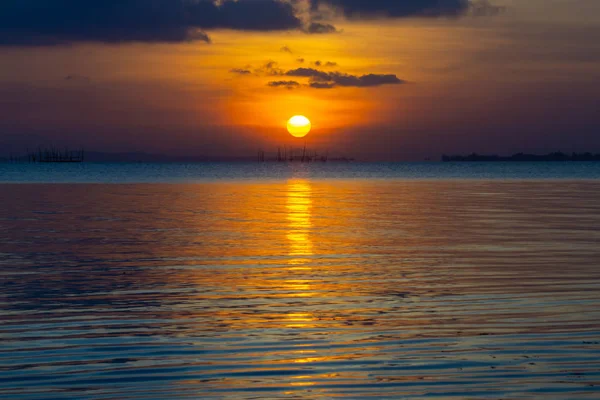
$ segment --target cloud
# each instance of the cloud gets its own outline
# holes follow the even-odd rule
[[[306,32],[310,34],[323,34],[334,33],[338,32],[337,28],[334,26],[330,24],[325,24],[317,22],[312,22],[306,27]]]
[[[231,73],[243,75],[247,75],[251,74],[251,71],[247,69],[234,68],[230,70]]]
[[[468,15],[479,16],[485,16],[496,15],[505,8],[495,6],[488,0],[310,0],[311,16],[305,26],[304,31],[311,34],[328,34],[341,32],[333,25],[325,21],[337,14],[351,20],[365,20],[377,18],[392,18],[425,17],[435,18],[440,17],[456,17]]]
[[[0,45],[8,46],[29,45],[50,45],[86,42],[120,43],[127,42],[173,42],[198,41],[211,42],[206,30],[217,29],[229,29],[245,31],[277,31],[298,30],[311,34],[324,34],[340,32],[326,20],[332,15],[330,10],[349,19],[367,19],[379,17],[395,18],[416,16],[421,17],[433,17],[471,15],[494,15],[503,8],[493,6],[488,0],[0,0]],[[285,45],[281,51],[292,52]],[[302,3],[309,11],[302,11]]]
[[[269,76],[277,76],[284,75],[284,71],[280,68],[278,67],[278,63],[274,61],[267,61],[264,66],[254,71],[258,74],[265,74]]]
[[[501,13],[506,8],[493,5],[490,0],[307,0],[310,4],[311,16],[305,26],[305,32],[315,34],[323,34],[340,32],[335,26],[325,22],[335,16],[342,16],[350,20],[366,20],[378,18],[397,18],[420,17],[438,18],[443,17],[457,17],[469,15],[476,16],[492,16]]]
[[[284,87],[288,89],[293,89],[299,87],[300,85],[298,82],[294,81],[272,81],[268,83],[268,86],[273,87]]]
[[[469,0],[312,0],[312,5],[314,12],[322,5],[331,7],[339,13],[350,19],[361,19],[377,17],[389,17],[394,18],[419,16],[428,17],[457,16],[469,12],[470,4]]]
[[[470,6],[470,14],[477,17],[488,16],[495,16],[505,11],[506,7],[492,5],[488,0],[472,0]]]
[[[286,72],[285,75],[295,77],[305,77],[309,78],[309,86],[313,88],[322,89],[330,89],[336,87],[374,87],[383,85],[398,84],[402,84],[407,83],[393,74],[368,74],[360,76],[336,72],[327,72],[318,70],[311,68],[297,68]]]
[[[321,81],[325,81],[329,80],[329,73],[311,68],[296,68],[298,69],[289,70],[284,74],[288,76],[301,77],[306,77],[314,79],[317,79]]]
[[[338,65],[336,62],[326,61],[328,62],[323,62],[319,60],[318,60],[314,62],[314,65],[318,67],[322,66],[327,67],[334,67]]]
[[[359,76],[361,77],[345,74],[333,73],[333,81],[339,86],[369,87],[391,84],[403,84],[407,82],[401,80],[394,74],[370,74]]]
[[[303,29],[304,24],[295,14],[292,3],[276,0],[223,0],[217,3],[212,0],[21,0],[1,0],[0,5],[0,45],[51,45],[78,42],[93,42],[116,43],[137,41],[142,42],[180,42],[194,40],[201,40],[206,42],[210,40],[204,30],[223,28],[247,31],[269,31]]]
[[[287,46],[283,46],[280,50],[282,52],[287,52],[285,53],[293,54],[292,50]]]
[[[208,34],[202,31],[198,30],[190,30],[187,37],[186,41],[202,41],[207,43],[211,43],[212,41]]]
[[[305,61],[305,59],[303,58],[298,58],[296,61],[299,63],[304,63]]]
[[[308,85],[312,88],[321,89],[331,89],[335,87],[335,83],[319,82],[312,82]]]

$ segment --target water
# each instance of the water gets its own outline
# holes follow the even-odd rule
[[[32,164],[18,164],[0,163],[0,183],[198,183],[212,181],[283,181],[291,179],[327,180],[370,179],[409,179],[413,180],[434,179],[600,179],[600,162],[541,162],[537,163],[523,162],[440,163],[436,162],[424,162],[422,163],[315,163],[311,164],[291,163],[167,163],[163,164],[133,163]]]
[[[306,170],[298,169],[300,177],[237,181],[226,179],[189,184],[0,184],[0,399],[328,398],[561,399],[598,399],[600,386],[600,182],[545,175],[545,179],[388,179],[320,179],[301,177]],[[26,172],[21,181],[32,180],[33,173]]]

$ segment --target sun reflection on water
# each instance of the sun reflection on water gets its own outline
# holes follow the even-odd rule
[[[313,255],[313,246],[310,234],[312,226],[311,216],[312,202],[312,189],[310,183],[302,180],[288,182],[286,210],[287,208],[287,214],[288,230],[287,237],[290,247],[289,253],[290,257],[289,264],[298,266],[303,269],[302,266],[308,261],[307,256]]]
[[[292,292],[295,297],[310,297],[314,295],[313,281],[304,275],[312,270],[310,266],[310,258],[313,254],[313,247],[311,236],[312,223],[311,219],[312,203],[312,188],[309,182],[302,180],[296,180],[288,182],[286,207],[287,213],[287,223],[288,231],[286,236],[289,243],[289,259],[288,259],[290,278],[285,280],[286,288]],[[310,328],[314,322],[314,316],[310,313],[293,312],[287,314],[288,322],[285,327],[292,328]]]

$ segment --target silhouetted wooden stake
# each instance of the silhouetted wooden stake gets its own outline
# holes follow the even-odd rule
[[[306,148],[306,142],[305,140],[303,151],[302,157],[301,161],[304,162],[305,162]]]

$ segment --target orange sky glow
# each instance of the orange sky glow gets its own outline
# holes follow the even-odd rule
[[[595,109],[600,79],[600,49],[593,35],[600,32],[600,13],[591,13],[599,7],[591,0],[579,0],[579,10],[557,0],[541,1],[502,0],[494,2],[507,8],[497,16],[446,18],[410,18],[360,21],[336,20],[337,34],[309,35],[301,31],[255,32],[216,29],[209,31],[211,42],[98,44],[85,42],[64,46],[0,46],[0,144],[14,148],[43,143],[69,144],[106,151],[140,151],[182,155],[199,154],[252,154],[257,147],[271,148],[294,143],[286,130],[287,119],[296,114],[308,116],[313,128],[308,138],[315,147],[332,148],[360,158],[388,160],[434,158],[445,152],[580,151],[600,125]],[[366,87],[336,85],[330,89],[309,87],[313,78],[288,75],[297,68],[314,69],[326,74],[394,76],[397,82]],[[574,129],[581,133],[577,139],[564,133]]]

